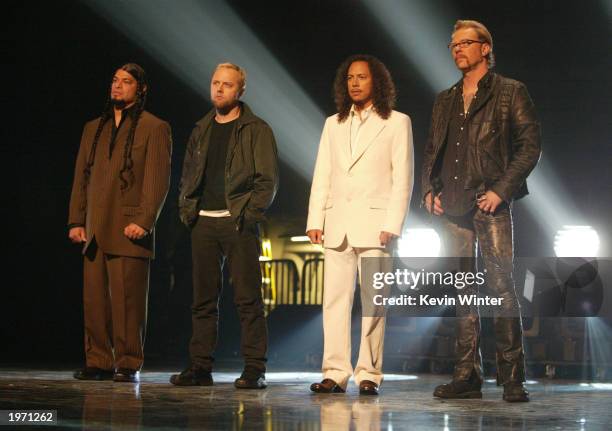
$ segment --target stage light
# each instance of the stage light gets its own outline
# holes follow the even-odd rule
[[[524,199],[520,200],[517,204],[524,205],[525,209],[530,212],[534,220],[538,223],[543,236],[542,240],[553,243],[555,232],[555,227],[566,225],[570,221],[574,221],[578,220],[582,221],[584,217],[581,210],[572,198],[572,194],[567,191],[563,186],[563,179],[556,173],[554,169],[547,164],[546,160],[541,160],[538,165],[528,178],[527,183],[529,187],[530,194]],[[575,254],[571,256],[579,256]]]
[[[441,242],[439,236],[435,230],[430,228],[411,228],[406,230],[402,236],[398,241],[398,253],[400,257],[439,257]]]
[[[213,69],[217,64],[228,61],[244,67],[247,72],[247,90],[243,99],[274,129],[280,157],[304,178],[308,179],[312,176],[317,149],[325,116],[294,79],[233,10],[224,1],[214,0],[200,3],[192,0],[173,2],[162,0],[136,0],[113,2],[101,0],[85,1],[120,31],[126,34],[147,51],[155,59],[207,100],[210,96],[209,84]]]
[[[555,236],[554,243],[554,249],[557,257],[597,257],[600,243],[599,237],[596,231],[590,226],[565,225],[562,229],[558,230]]]
[[[291,242],[309,242],[310,240],[308,236],[293,236],[290,238]]]
[[[612,391],[612,384],[606,383],[592,383],[591,386],[592,387],[599,390],[608,391]]]

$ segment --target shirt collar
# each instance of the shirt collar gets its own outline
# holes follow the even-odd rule
[[[492,78],[494,74],[490,69],[478,82],[477,85],[478,90],[485,88],[489,88],[491,86],[492,82]],[[462,79],[452,88],[458,88],[462,89],[463,87],[463,79]]]
[[[367,108],[360,111],[360,116],[357,112],[355,108],[355,107],[354,103],[351,107],[350,114],[352,116],[357,115],[359,119],[360,118],[362,122],[366,120],[369,116],[372,111],[374,106],[373,104],[371,105]]]
[[[135,112],[137,108],[137,103],[134,103],[133,105],[128,108],[123,110],[122,112],[122,116],[125,115],[131,114]]]
[[[133,105],[128,108],[121,110],[121,117],[122,121],[129,115],[130,115],[136,110],[137,106],[137,105],[135,102]]]
[[[478,84],[478,88],[486,88],[490,87],[493,73],[489,70],[479,81]]]

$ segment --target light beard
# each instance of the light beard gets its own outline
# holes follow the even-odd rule
[[[223,104],[222,105],[218,105],[213,103],[216,111],[220,114],[222,115],[226,115],[239,104],[238,100]]]

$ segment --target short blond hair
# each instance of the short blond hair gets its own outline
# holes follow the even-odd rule
[[[495,59],[493,51],[493,43],[491,34],[484,24],[474,20],[457,20],[454,26],[453,34],[460,29],[466,28],[470,28],[474,30],[478,34],[479,40],[483,41],[490,45],[490,50],[486,58],[487,59],[488,67],[491,68],[495,65]]]
[[[239,83],[240,87],[240,93],[244,93],[246,86],[246,78],[247,78],[245,69],[233,63],[225,62],[226,63],[221,63],[216,66],[213,73],[217,71],[218,69],[223,68],[228,68],[234,70],[239,73],[240,77]]]

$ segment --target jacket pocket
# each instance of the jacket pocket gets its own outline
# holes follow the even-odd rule
[[[122,206],[121,209],[123,215],[130,216],[134,216],[138,215],[142,213],[142,209],[138,206]]]
[[[499,176],[504,169],[504,165],[502,159],[502,151],[501,128],[499,123],[495,122],[486,123],[486,128],[480,132],[485,132],[480,135],[481,166],[483,173],[486,177]]]
[[[378,209],[386,209],[388,205],[388,199],[382,198],[371,198],[367,200],[369,208]]]

